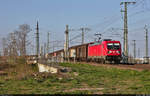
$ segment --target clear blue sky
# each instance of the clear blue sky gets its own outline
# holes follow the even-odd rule
[[[29,38],[32,42],[33,40],[33,46],[35,42],[35,31],[36,23],[37,19],[39,21],[40,31],[40,41],[42,44],[46,42],[47,32],[50,31],[51,33],[51,41],[58,40],[64,40],[64,36],[65,26],[67,23],[71,29],[78,29],[81,27],[87,27],[91,29],[92,30],[87,33],[86,34],[86,42],[92,41],[94,37],[93,38],[93,34],[98,32],[102,33],[105,32],[105,33],[102,38],[111,38],[116,39],[122,41],[121,37],[115,37],[117,36],[112,37],[112,32],[115,34],[119,33],[122,37],[123,35],[123,31],[121,30],[123,27],[123,21],[122,16],[120,11],[121,9],[120,2],[126,0],[0,0],[1,1],[0,6],[0,38],[1,38],[8,35],[8,33],[12,32],[16,29],[17,29],[20,24],[24,24],[25,23],[30,25],[33,30],[30,34]],[[132,39],[135,39],[139,40],[138,45],[137,43],[137,48],[140,48],[142,52],[144,48],[140,47],[140,43],[144,45],[144,30],[143,28],[145,24],[150,24],[149,18],[150,14],[150,12],[146,9],[148,9],[148,5],[150,4],[148,0],[127,0],[130,1],[137,1],[137,5],[130,5],[129,8],[129,19],[128,17],[129,23],[129,41],[130,39],[129,45],[131,45],[131,52],[132,50]],[[72,38],[77,35],[80,34],[80,31],[72,31],[70,34],[70,38]],[[78,38],[78,39],[74,41],[79,41],[82,39]],[[141,56],[145,53],[141,52]],[[60,46],[64,45],[61,42]],[[135,37],[137,34],[136,39]],[[144,10],[144,12],[141,11]],[[140,28],[142,29],[137,29]]]

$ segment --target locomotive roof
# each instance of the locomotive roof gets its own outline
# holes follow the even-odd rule
[[[91,46],[97,45],[101,44],[101,41],[97,42],[93,42],[95,43],[88,45]]]
[[[96,41],[96,42],[94,42],[94,43],[89,45],[90,46],[98,45],[105,41],[105,42],[111,42],[111,41],[113,42],[116,42],[115,40],[114,41],[112,41],[112,39],[104,39],[100,41]],[[117,42],[118,42],[118,41]]]

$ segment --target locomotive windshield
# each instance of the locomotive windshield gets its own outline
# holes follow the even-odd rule
[[[107,48],[110,50],[116,50],[120,49],[120,44],[118,43],[107,43]]]

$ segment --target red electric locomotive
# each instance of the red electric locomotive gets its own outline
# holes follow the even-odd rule
[[[113,41],[110,39],[105,39],[99,42],[96,42],[92,44],[89,44],[88,47],[88,60],[92,60],[97,61],[103,63],[109,63],[113,62],[116,63],[120,63],[121,59],[121,45],[120,41]]]

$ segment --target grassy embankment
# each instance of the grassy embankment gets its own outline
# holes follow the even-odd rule
[[[40,74],[36,72],[38,68],[34,67],[24,64],[23,65],[24,60],[19,60],[18,63],[8,70],[6,69],[4,70],[9,72],[8,75],[4,76],[0,76],[0,94],[5,94],[3,93],[12,94],[53,94],[57,93],[82,94],[82,93],[87,94],[94,94],[98,93],[103,94],[101,93],[116,94],[150,94],[150,72],[146,70],[141,72],[130,70],[122,70],[114,68],[97,67],[95,66],[84,64],[76,64],[62,63],[61,66],[69,67],[72,68],[72,72],[61,74]],[[78,89],[83,88],[82,90],[78,90]],[[89,89],[92,88],[94,89]]]

